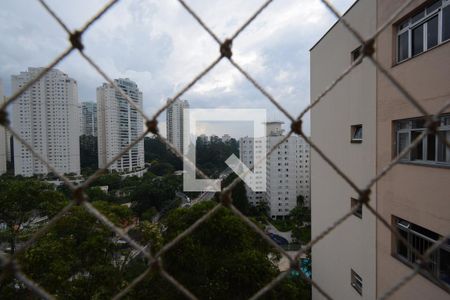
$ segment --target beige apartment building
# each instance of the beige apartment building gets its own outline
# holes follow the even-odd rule
[[[425,129],[423,116],[370,61],[364,60],[313,109],[311,115],[312,139],[340,169],[362,188]],[[450,108],[441,116],[437,135],[430,134],[381,180],[372,189],[370,204],[421,254],[436,241],[450,233],[450,149],[444,145],[443,138],[450,139]],[[364,207],[312,248],[312,278],[335,299],[377,299],[405,276],[413,271],[414,253],[397,241],[394,235]],[[450,101],[450,0],[430,1],[418,0],[411,3],[375,40],[376,51],[374,56],[389,73],[430,113],[435,113]],[[311,174],[312,236],[316,236],[349,211],[357,196],[349,185],[312,150]],[[316,99],[359,55],[358,42],[341,24],[337,22],[311,50],[311,100]],[[444,290],[450,287],[450,240],[430,257],[430,271],[433,275],[419,274],[389,299],[449,299],[450,295]],[[358,0],[345,14],[345,19],[367,39],[380,27],[408,0]],[[323,299],[318,291],[313,290],[313,299]]]

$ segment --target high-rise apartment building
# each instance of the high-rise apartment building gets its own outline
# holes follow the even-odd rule
[[[450,139],[450,110],[448,106],[440,118],[436,134],[429,134],[406,156],[371,188],[370,205],[410,243],[411,247],[407,247],[378,219],[364,206],[312,248],[312,271],[314,279],[328,294],[337,299],[377,299],[412,271],[417,261],[412,248],[423,254],[432,244],[450,233],[450,187],[450,150],[444,143],[443,138]],[[406,147],[425,130],[425,118],[369,60],[364,60],[320,101],[311,111],[312,140],[358,187],[363,188]],[[430,113],[436,113],[449,102],[450,90],[448,79],[450,75],[450,1],[418,1],[413,2],[388,26],[376,37],[374,58]],[[316,237],[357,204],[358,194],[313,150],[311,171],[312,237]],[[336,23],[311,50],[311,98],[316,99],[361,53],[359,43],[341,23]],[[390,299],[449,299],[446,290],[450,287],[450,239],[430,256],[430,272],[421,272],[395,293]],[[346,21],[359,31],[367,39],[394,14],[408,0],[358,0],[345,15]],[[313,288],[313,299],[322,299],[321,294]]]
[[[105,83],[102,86],[97,88],[98,147],[99,163],[99,167],[102,168],[116,156],[138,138],[143,132],[143,119],[139,112],[132,106],[128,102],[111,84]],[[111,165],[108,169],[123,173],[132,173],[138,176],[142,176],[145,165],[144,160],[144,142],[140,141]],[[128,79],[115,79],[115,83],[124,91],[137,107],[142,108],[143,104],[143,96],[136,83]]]
[[[304,205],[309,206],[310,195],[309,184],[310,186],[309,161],[309,146],[302,138],[293,135],[280,145],[277,148],[266,161],[266,192],[255,192],[246,186],[248,200],[252,205],[256,205],[261,201],[266,201],[269,207],[269,213],[272,218],[283,218],[289,215],[291,210],[297,206],[297,196],[302,195]],[[266,132],[267,136],[263,139],[260,138],[246,137],[240,139],[240,159],[248,168],[253,168],[255,161],[255,156],[264,155],[280,142],[285,136],[282,129],[282,122],[268,122],[266,125]]]
[[[92,102],[82,102],[81,105],[81,135],[84,135],[97,136],[97,104]]]
[[[60,173],[80,173],[79,136],[80,135],[78,93],[77,82],[66,74],[56,69],[52,69],[23,93],[13,104],[12,128],[37,152]],[[18,140],[14,139],[14,163],[15,175],[30,176],[37,174],[46,174],[51,171],[23,145]],[[29,68],[28,71],[12,76],[12,92],[14,93],[39,74],[44,68]]]
[[[2,126],[0,126],[0,175],[5,173],[7,169],[7,163],[6,165],[7,159],[7,152],[8,154],[7,148],[9,144],[8,142],[7,144],[7,138],[6,129]],[[4,102],[4,96],[3,83],[1,79],[0,80],[0,107]]]
[[[184,124],[183,109],[189,108],[189,104],[187,100],[182,100],[178,99],[168,107],[166,111],[166,120],[167,138],[170,143],[173,144],[176,149],[182,153],[183,153],[183,132]]]

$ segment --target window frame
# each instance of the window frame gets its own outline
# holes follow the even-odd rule
[[[359,205],[359,203],[358,199],[352,197],[350,198],[351,200],[351,208],[352,210],[355,206]],[[353,215],[361,219],[362,219],[362,204],[359,209],[354,212]]]
[[[412,246],[414,243],[413,237],[417,246],[421,244],[417,240],[419,238],[427,242],[432,243],[424,252],[441,238],[442,236],[426,228],[401,218],[393,215],[392,218],[393,225],[397,230],[399,234],[406,233],[406,239]],[[440,278],[441,250],[450,253],[450,238],[446,244],[443,244],[430,255],[430,261],[435,266],[434,270],[432,269],[425,271],[421,270],[419,273],[423,276],[439,286],[443,286],[450,287],[450,282],[448,283],[442,280],[436,280]],[[415,260],[414,255],[410,249],[404,245],[401,246],[406,247],[407,254],[406,257],[399,253],[399,243],[404,244],[398,240],[393,233],[391,246],[392,250],[392,256],[413,269],[415,266]],[[418,231],[423,231],[436,236],[435,238],[426,235]],[[430,276],[431,272],[435,277]],[[422,246],[423,248],[423,241]]]
[[[396,25],[396,63],[400,63],[408,60],[432,49],[442,44],[450,41],[450,39],[443,40],[443,28],[444,24],[443,13],[444,8],[450,5],[450,0],[440,0],[442,1],[440,6],[431,12],[427,12],[427,9],[437,1],[429,1],[419,10],[415,11]],[[428,21],[437,16],[438,22],[437,44],[428,48]],[[423,25],[422,41],[423,45],[423,51],[413,55],[413,31]],[[400,37],[403,33],[407,32],[408,40],[408,53],[406,58],[400,60]],[[413,22],[413,18],[422,12],[424,16]]]
[[[411,155],[414,149],[408,152],[405,156],[400,159],[400,163],[408,163],[422,165],[445,167],[450,167],[450,162],[450,158],[447,158],[448,161],[439,161],[439,143],[441,139],[439,135],[429,134],[422,139],[422,159],[412,159]],[[394,157],[400,154],[403,149],[399,149],[401,145],[400,140],[400,135],[405,134],[407,135],[406,143],[405,147],[408,147],[412,143],[411,137],[413,132],[421,134],[425,129],[425,127],[414,126],[412,122],[419,121],[424,121],[424,117],[417,117],[419,118],[414,118],[398,120],[393,121],[394,131],[394,145],[395,153]],[[448,117],[450,120],[450,114],[444,114],[440,116],[440,124],[436,131],[440,133],[450,132],[450,121],[445,121]],[[428,160],[428,144],[430,136],[434,136],[434,160]],[[401,123],[406,124],[405,128],[399,128]],[[446,147],[444,151],[450,152]]]
[[[351,271],[350,275],[351,275],[350,279],[350,283],[353,288],[358,292],[358,294],[362,296],[363,294],[363,280],[361,276],[355,271],[352,268]]]
[[[354,124],[356,125],[351,125],[351,129],[350,134],[351,132],[351,138],[350,142],[353,143],[362,143],[363,141],[363,125],[361,124]],[[361,138],[355,138],[355,136],[359,129],[361,130]]]

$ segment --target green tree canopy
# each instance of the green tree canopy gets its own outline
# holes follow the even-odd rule
[[[163,258],[164,267],[170,274],[183,284],[200,299],[247,299],[278,275],[279,271],[270,257],[275,258],[279,255],[260,236],[255,233],[242,221],[227,209],[223,208],[207,221],[165,254]],[[166,243],[172,240],[212,208],[216,204],[212,202],[204,202],[189,208],[176,209],[165,220],[167,228],[164,234],[164,242]],[[309,297],[309,290],[302,281],[295,282],[291,279],[286,279],[277,287],[269,292],[265,298],[272,299],[300,299]],[[171,299],[180,298],[176,290],[171,288],[165,290],[161,295],[154,295],[155,289],[151,291],[156,298]],[[136,287],[137,293],[149,292],[148,285],[143,284]]]
[[[50,218],[63,208],[67,202],[62,194],[55,191],[52,185],[34,179],[30,179],[7,177],[0,177],[0,223],[4,223],[7,225],[6,236],[9,240],[10,246],[10,252],[14,254],[17,239],[24,230],[32,230],[33,226],[33,221],[40,217],[46,217]]]

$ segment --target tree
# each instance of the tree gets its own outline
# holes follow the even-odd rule
[[[75,206],[51,228],[49,232],[34,243],[32,247],[18,258],[24,272],[49,292],[61,299],[103,299],[110,298],[130,283],[130,264],[134,250],[126,244],[120,243],[120,239],[108,228],[101,223],[82,206]],[[99,201],[92,204],[117,226],[124,228],[132,224],[133,218],[132,213],[127,207]],[[150,244],[155,251],[161,244],[161,239],[158,228],[153,224],[144,223],[134,228],[134,237],[142,244]],[[0,286],[0,294],[12,295],[24,293],[16,281],[10,279],[8,283]],[[140,259],[131,262],[134,267],[145,268],[146,264]],[[23,298],[31,298],[31,294]]]
[[[241,220],[227,209],[223,208],[164,255],[164,266],[167,271],[197,296],[201,299],[247,299],[279,274],[278,269],[269,257],[279,257],[274,249],[255,233]],[[167,217],[166,222],[167,229],[164,234],[165,243],[172,240],[212,208],[216,204],[212,202],[204,202],[189,208],[176,209]],[[276,288],[268,292],[266,299],[301,299],[308,296],[309,290],[304,283],[295,284],[291,279],[286,279]],[[178,297],[173,288],[164,291],[164,298],[171,299]],[[148,292],[146,285],[139,285],[139,292]]]
[[[251,205],[249,202],[247,197],[245,184],[242,180],[233,188],[232,193],[233,205],[240,210],[243,214],[248,215],[251,210]],[[226,178],[226,179],[222,181],[222,188],[226,187],[227,186],[233,182],[237,177],[238,176],[234,173],[230,175]]]
[[[149,170],[154,174],[158,176],[170,175],[171,174],[174,172],[174,168],[171,164],[164,162],[159,162],[155,161],[154,163],[153,161]]]
[[[122,184],[122,177],[118,174],[113,172],[111,173],[105,174],[96,179],[91,185],[92,186],[108,186],[109,190],[116,190],[121,188]]]
[[[142,214],[150,209],[154,208],[158,211],[162,210],[172,203],[175,198],[175,192],[181,190],[181,179],[177,176],[172,176],[156,177],[148,175],[144,177],[140,185],[135,188],[130,195],[130,199],[132,202],[132,209],[138,216],[142,216]]]
[[[56,214],[67,202],[62,194],[55,191],[52,185],[47,184],[34,179],[21,179],[2,177],[0,179],[0,223],[5,223],[7,227],[4,235],[9,239],[10,253],[14,253],[16,248],[16,243],[19,236],[24,232],[33,230],[33,221],[40,217],[46,217],[50,218]]]
[[[144,147],[145,161],[150,162],[155,160],[162,163],[167,163],[173,166],[175,170],[180,170],[183,168],[183,164],[182,160],[169,150],[165,144],[161,142],[158,138],[144,137]]]
[[[292,237],[298,241],[306,244],[310,241],[311,237],[311,227],[308,225],[311,221],[311,212],[309,208],[299,205],[290,212],[291,222],[293,223],[292,230]]]

